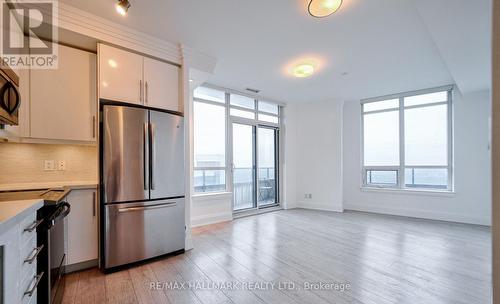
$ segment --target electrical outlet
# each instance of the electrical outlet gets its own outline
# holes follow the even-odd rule
[[[307,199],[312,199],[312,194],[304,194],[304,198]]]
[[[61,171],[65,171],[66,169],[66,162],[63,160],[59,160],[57,166],[57,170]]]
[[[55,167],[55,163],[54,160],[45,160],[44,163],[44,171],[53,171]]]

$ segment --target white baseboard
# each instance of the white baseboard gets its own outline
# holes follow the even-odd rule
[[[284,202],[286,203],[282,203],[281,206],[282,206],[284,210],[293,209],[297,208],[298,206],[299,205],[295,202],[293,203],[287,202],[289,203]]]
[[[396,209],[384,207],[376,206],[368,206],[361,204],[346,203],[344,203],[344,209],[349,210],[367,212],[401,216],[419,218],[445,221],[490,226],[491,224],[491,219],[487,217],[477,217],[468,215],[452,213],[447,213],[430,211],[410,209]]]
[[[308,209],[319,210],[328,211],[339,212],[343,212],[344,210],[343,206],[328,204],[330,203],[310,202],[299,202],[296,206],[296,208]]]
[[[232,213],[218,213],[214,214],[207,214],[202,216],[192,217],[191,220],[191,226],[192,228],[212,224],[228,221],[232,221],[233,217]]]

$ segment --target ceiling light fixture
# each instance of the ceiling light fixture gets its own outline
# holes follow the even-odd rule
[[[303,78],[311,76],[314,72],[315,67],[311,64],[305,63],[304,64],[300,64],[294,67],[293,70],[293,74],[294,76],[299,78]]]
[[[334,13],[341,7],[343,0],[311,0],[308,7],[309,14],[314,17],[321,18],[326,17]]]
[[[127,14],[128,10],[129,9],[131,5],[128,0],[118,0],[118,2],[116,5],[116,9],[119,14],[123,16],[124,16]]]
[[[118,65],[116,61],[112,59],[109,59],[108,62],[109,66],[113,68],[116,68]]]

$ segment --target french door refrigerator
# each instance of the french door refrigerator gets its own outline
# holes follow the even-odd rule
[[[106,270],[119,266],[183,250],[185,245],[184,133],[183,116],[137,107],[113,105],[105,105],[101,107],[102,125],[100,142],[101,164],[100,170],[101,194],[101,266]]]

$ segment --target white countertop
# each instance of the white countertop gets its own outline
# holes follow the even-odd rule
[[[6,201],[0,202],[0,235],[5,232],[29,214],[36,211],[44,205],[44,199],[34,199],[32,200],[26,200]],[[34,190],[43,189],[68,187],[75,190],[80,189],[97,189],[97,181],[65,181],[61,182],[30,183],[6,184],[0,184],[0,191]]]
[[[35,199],[31,200],[24,200],[10,201],[0,202],[0,235],[7,231],[14,225],[19,222],[24,218],[31,213],[35,212],[44,205],[44,201],[41,199]]]
[[[34,183],[24,183],[4,184],[0,184],[0,191],[10,191],[25,190],[42,189],[57,188],[68,187],[72,189],[93,189],[97,188],[97,181],[62,181],[60,182],[56,182]]]

